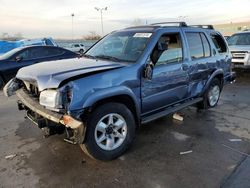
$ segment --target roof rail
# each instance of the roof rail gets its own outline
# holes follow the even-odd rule
[[[184,22],[161,22],[157,23],[150,24],[150,25],[157,26],[176,26],[176,25],[180,27],[187,27],[187,24]]]
[[[189,25],[190,27],[194,27],[206,29],[210,29],[214,30],[214,29],[213,25]]]

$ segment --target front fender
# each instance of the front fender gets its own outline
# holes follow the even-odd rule
[[[86,108],[93,106],[95,103],[101,100],[112,97],[123,95],[125,95],[131,98],[133,101],[134,102],[137,114],[140,114],[140,104],[141,102],[139,97],[136,97],[135,93],[129,88],[125,86],[116,86],[118,87],[114,87],[100,90],[95,92],[88,97],[85,101],[82,107],[83,109]]]
[[[208,79],[208,81],[206,83],[205,87],[203,88],[202,95],[204,94],[210,85],[212,81],[214,78],[219,76],[222,77],[222,85],[223,83],[224,73],[223,69],[218,69],[216,70],[212,73]]]

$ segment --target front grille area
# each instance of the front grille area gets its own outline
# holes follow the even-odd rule
[[[31,83],[24,81],[25,89],[28,94],[34,98],[39,98],[40,94],[39,90],[37,86]]]
[[[243,51],[233,51],[231,52],[232,54],[233,59],[243,59],[247,56],[245,55],[249,52]]]
[[[29,92],[33,97],[38,98],[39,98],[40,93],[37,86],[30,84],[30,91]]]

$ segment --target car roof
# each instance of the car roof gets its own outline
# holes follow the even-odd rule
[[[62,48],[57,46],[53,46],[45,45],[47,46],[43,45],[30,45],[28,46],[23,46],[15,48],[15,49],[24,50],[22,49],[34,48],[38,47],[49,48]]]
[[[124,29],[119,31],[127,31],[144,32],[155,32],[159,30],[164,29],[164,30],[169,28],[176,29],[184,28],[188,30],[201,31],[201,30],[204,31],[204,30],[209,31],[215,31],[213,26],[211,25],[188,25],[184,22],[161,22],[163,23],[158,23],[149,25],[145,25],[130,27]],[[176,24],[174,25],[172,24]],[[177,24],[177,27],[176,25]]]

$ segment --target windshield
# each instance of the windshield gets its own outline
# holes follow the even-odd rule
[[[17,52],[20,51],[20,48],[16,48],[12,50],[1,55],[0,56],[1,61],[2,60],[7,59],[9,58]]]
[[[107,59],[114,61],[120,61],[133,62],[137,61],[143,52],[152,34],[153,33],[142,33],[130,32],[126,32],[122,31],[124,32],[117,32],[109,35],[104,38],[95,45],[88,51],[86,52],[86,56],[92,56],[96,58],[100,58]]]
[[[241,34],[236,34],[232,36],[228,39],[228,44],[229,46],[236,45],[250,45],[250,33],[239,33]]]

